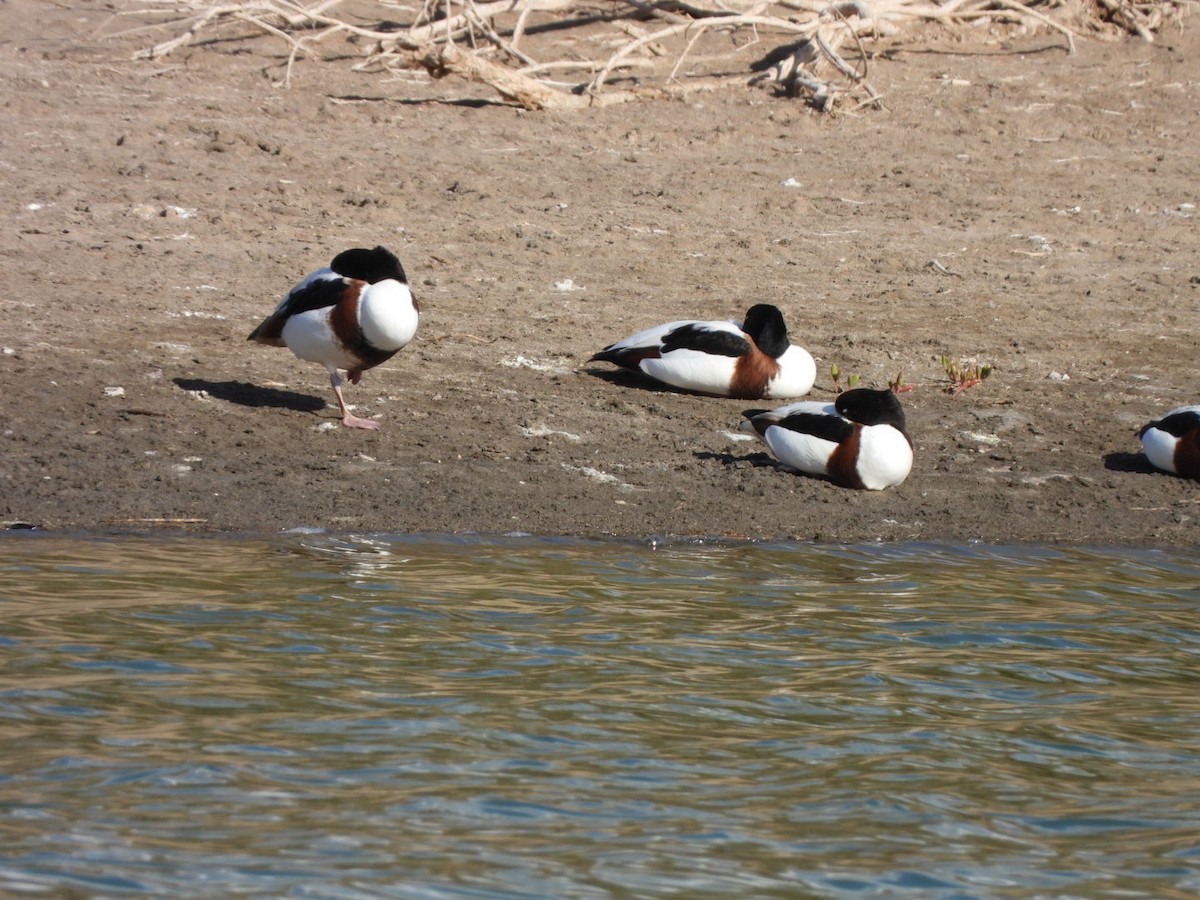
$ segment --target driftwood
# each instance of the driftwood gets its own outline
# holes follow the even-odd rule
[[[1094,16],[1063,20],[1066,8],[1055,0],[612,0],[601,14],[572,0],[425,0],[419,10],[400,6],[398,0],[377,0],[378,19],[353,21],[339,9],[344,0],[244,0],[213,5],[212,0],[128,0],[119,14],[159,20],[147,27],[177,30],[178,34],[137,53],[136,58],[155,59],[224,33],[265,34],[283,42],[289,49],[281,85],[289,84],[297,58],[318,56],[319,44],[335,36],[351,42],[358,54],[357,71],[423,69],[436,79],[451,76],[491,87],[504,101],[533,110],[574,110],[723,84],[770,84],[783,93],[802,97],[818,110],[831,111],[846,97],[861,105],[881,105],[881,96],[867,79],[868,43],[924,22],[952,27],[985,18],[1060,34],[1069,53],[1079,38],[1118,30],[1151,41],[1164,25],[1181,20],[1184,12],[1200,0],[1088,0]],[[590,23],[594,32],[572,45],[591,49],[567,59],[539,59],[527,48],[532,26],[569,28],[574,21]],[[703,59],[720,60],[714,74],[695,71]],[[582,72],[583,80],[561,83],[553,73]],[[745,48],[761,44],[763,55],[747,64]],[[695,49],[707,41],[709,57],[699,57]],[[354,5],[361,18],[366,2]],[[396,25],[397,13],[411,19]]]
[[[487,84],[505,98],[531,110],[560,109],[579,109],[592,105],[605,105],[634,99],[636,95],[628,91],[608,93],[602,96],[569,93],[552,87],[518,71],[491,62],[479,54],[461,50],[454,44],[445,44],[425,50],[420,61],[436,79],[452,73],[472,81]]]

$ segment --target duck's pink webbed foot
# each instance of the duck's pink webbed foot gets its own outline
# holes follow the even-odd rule
[[[379,421],[357,417],[350,413],[341,391],[341,380],[335,375],[331,379],[331,384],[339,405],[342,415],[342,426],[349,428],[358,428],[368,430],[377,430],[381,427]]]
[[[347,413],[342,420],[342,426],[350,428],[358,428],[370,430],[378,430],[381,426],[377,420],[365,419],[351,415]]]

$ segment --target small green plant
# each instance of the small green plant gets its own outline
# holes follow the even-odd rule
[[[913,384],[906,384],[903,379],[902,372],[898,372],[893,380],[889,381],[889,386],[894,394],[898,394],[914,390]]]
[[[834,389],[835,393],[841,393],[843,389],[840,382],[841,376],[841,369],[834,363],[830,368],[830,374],[833,381]],[[852,389],[858,385],[861,379],[858,374],[848,375],[847,382],[847,389]]]
[[[944,354],[940,359],[940,363],[950,382],[946,391],[956,395],[976,385],[980,384],[990,376],[993,367],[989,364],[977,364],[964,367]]]

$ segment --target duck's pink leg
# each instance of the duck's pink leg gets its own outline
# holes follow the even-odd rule
[[[380,423],[374,420],[361,418],[351,414],[344,400],[341,388],[342,380],[334,371],[330,376],[331,385],[337,399],[342,415],[342,426],[350,428],[360,428],[370,430],[376,430],[380,428]]]

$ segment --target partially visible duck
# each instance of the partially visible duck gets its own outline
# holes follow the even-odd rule
[[[1200,404],[1173,409],[1161,418],[1146,424],[1138,433],[1145,455],[1154,466],[1162,470],[1190,478],[1200,478]]]
[[[378,430],[379,422],[351,415],[343,397],[339,369],[346,370],[350,383],[358,384],[364,372],[388,360],[412,339],[417,328],[419,308],[398,258],[383,246],[372,249],[354,248],[338,254],[327,268],[317,269],[292,288],[268,317],[251,332],[247,339],[264,344],[287,347],[299,358],[325,365],[342,415],[342,426]]]
[[[742,325],[723,321],[675,321],[644,330],[606,347],[591,358],[643,373],[668,385],[693,392],[744,399],[773,399],[804,396],[812,388],[816,374],[815,361],[806,350],[789,342],[787,330],[781,311],[771,304],[757,304],[749,310]]]
[[[781,463],[805,473],[825,476],[842,487],[877,490],[898,485],[906,479],[913,464],[913,446],[905,426],[905,414],[893,391],[858,388],[839,394],[834,402],[803,401],[772,410],[746,410],[741,429],[757,434]]]

